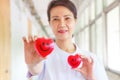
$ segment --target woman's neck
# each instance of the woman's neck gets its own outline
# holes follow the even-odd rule
[[[56,40],[56,44],[57,44],[59,48],[67,52],[72,53],[76,50],[76,48],[72,41],[73,40]]]

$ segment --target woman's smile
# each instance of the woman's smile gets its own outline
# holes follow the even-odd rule
[[[58,33],[64,34],[69,31],[67,30],[58,30]]]

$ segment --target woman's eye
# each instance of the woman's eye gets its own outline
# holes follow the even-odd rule
[[[59,19],[54,18],[56,19],[53,19],[53,21],[57,21]]]
[[[68,17],[66,18],[65,19],[65,20],[69,20],[71,18]]]

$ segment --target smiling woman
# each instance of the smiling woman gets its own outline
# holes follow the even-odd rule
[[[55,36],[55,39],[54,50],[51,52],[49,54],[46,58],[41,55],[45,53],[41,51],[39,56],[34,46],[35,40],[36,40],[35,37],[29,36],[28,39],[24,37],[23,40],[24,44],[26,64],[27,64],[29,72],[28,73],[29,77],[36,75],[40,78],[38,80],[78,80],[108,80],[103,66],[99,61],[94,54],[80,49],[79,48],[76,43],[72,42],[72,37],[76,23],[77,17],[77,10],[74,4],[69,0],[52,0],[49,4],[47,12],[49,25],[50,25]],[[79,60],[82,61],[82,67],[72,68],[69,65],[67,60],[70,55],[77,55],[76,58],[78,59],[72,59],[72,62]],[[41,45],[43,46],[40,46],[45,48],[47,46]],[[72,63],[75,65],[77,64]]]

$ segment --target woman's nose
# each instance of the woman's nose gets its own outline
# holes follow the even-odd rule
[[[66,26],[65,25],[65,21],[62,19],[61,18],[59,25],[62,27]]]

